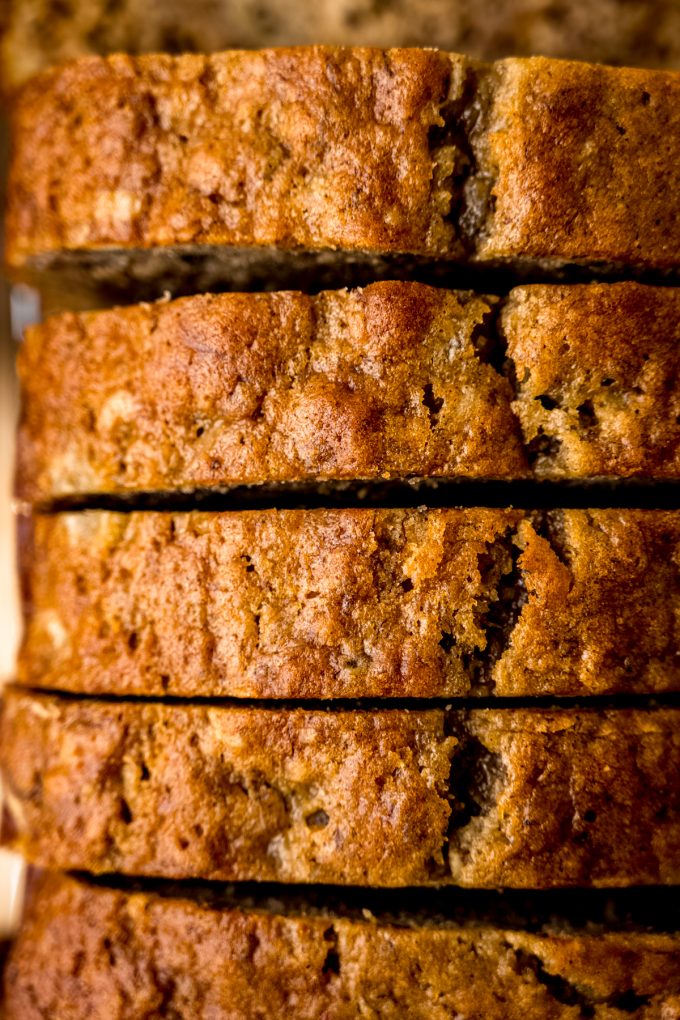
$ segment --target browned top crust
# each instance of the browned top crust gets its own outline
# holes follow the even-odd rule
[[[480,261],[525,256],[539,260],[618,263],[634,266],[679,266],[680,260],[680,74],[560,62],[535,56],[529,59],[507,59],[494,64],[481,119],[471,138],[478,161],[477,178],[492,180],[491,208],[481,226],[475,254]]]
[[[377,6],[369,0],[316,0],[313,19],[305,0],[290,0],[283,12],[279,0],[192,0],[191,18],[187,18],[183,0],[167,0],[160,6],[146,0],[121,0],[112,11],[105,0],[89,0],[85,6],[54,5],[50,0],[6,0],[0,10],[0,24],[5,21],[0,42],[0,75],[5,90],[14,90],[37,71],[78,56],[95,53],[191,52],[204,53],[225,49],[299,45],[323,41],[338,45],[421,46],[464,51],[482,59],[538,53],[549,56],[621,65],[677,68],[680,64],[680,13],[675,0],[598,0],[597,7],[568,0],[477,0],[473,5],[454,0],[418,0],[417,5],[396,2]]]
[[[313,47],[197,56],[89,57],[44,74],[25,86],[16,112],[7,227],[7,259],[16,268],[64,252],[206,245],[410,254],[480,261],[527,259],[549,264],[601,262],[656,269],[677,269],[680,258],[680,74],[673,72],[618,69],[535,58],[481,65],[462,56],[432,50]]]
[[[174,57],[160,56],[89,58],[40,75],[24,89],[16,111],[8,257],[15,266],[40,253],[89,248],[197,244],[213,244],[447,252],[455,231],[444,219],[449,207],[448,167],[433,177],[436,158],[430,151],[429,130],[443,123],[439,112],[454,76],[453,93],[461,92],[465,61],[431,50],[382,50],[313,47]]]
[[[66,699],[12,690],[6,696],[0,734],[11,826],[4,836],[32,862],[45,867],[168,877],[392,886],[453,884],[474,887],[618,886],[680,882],[680,710],[561,710],[537,709],[328,711]]]
[[[220,487],[242,484],[390,478],[505,478],[674,477],[680,476],[680,388],[678,384],[680,289],[623,284],[516,288],[500,307],[497,300],[410,283],[382,282],[354,291],[327,291],[313,298],[296,292],[208,295],[97,312],[59,315],[28,331],[19,363],[24,398],[19,437],[18,492],[22,499],[45,503],[58,497]]]
[[[255,511],[220,513],[115,513],[90,511],[37,517],[25,526],[22,549],[26,627],[19,665],[20,680],[28,685],[91,693],[270,698],[322,698],[568,695],[680,690],[680,606],[676,580],[680,557],[680,511],[578,510],[536,512],[477,509]]]
[[[486,299],[407,284],[380,283],[359,291],[326,292],[314,298],[297,292],[203,296],[96,313],[65,314],[29,331],[19,362],[25,405],[19,437],[19,494],[29,500],[86,492],[127,492],[247,483],[423,475],[522,475],[527,473],[509,382],[475,353],[474,336],[492,306]]]
[[[578,1013],[599,1020],[666,1020],[680,1007],[680,954],[678,935],[612,932],[536,933],[487,925],[463,927],[424,923],[415,927],[398,926],[369,916],[364,920],[212,906],[180,896],[166,898],[151,892],[131,892],[89,885],[61,875],[45,875],[32,893],[22,927],[5,971],[7,1020],[52,1020],[67,1011],[70,1020],[116,1020],[165,1014],[222,1020],[296,1016],[304,1020],[355,1020],[359,1009],[376,1018],[410,1017],[414,1020],[449,1020],[454,1015],[495,1020],[535,1017],[570,1020]]]

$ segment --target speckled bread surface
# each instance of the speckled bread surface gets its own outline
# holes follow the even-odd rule
[[[282,902],[262,906],[215,903],[206,891],[196,900],[180,890],[173,896],[94,885],[61,875],[43,875],[33,888],[22,927],[5,971],[7,1020],[127,1020],[131,1017],[170,1015],[215,1020],[246,1020],[293,1016],[306,1020],[355,1020],[358,1014],[386,1020],[449,1020],[453,1015],[494,1020],[533,1017],[569,1020],[579,1015],[601,1020],[670,1020],[680,1007],[680,949],[678,935],[601,928],[529,930],[489,923],[397,922],[366,912],[364,917],[317,911],[287,911]]]
[[[63,314],[28,330],[19,361],[23,395],[18,454],[18,495],[37,503],[92,494],[130,495],[141,492],[223,488],[243,484],[402,478],[521,478],[678,477],[680,473],[680,389],[678,385],[680,289],[642,286],[634,283],[519,287],[503,300],[402,282],[381,282],[355,291],[331,291],[312,297],[296,292],[208,295],[97,312]]]
[[[573,885],[620,886],[680,881],[680,711],[676,709],[406,709],[333,710],[82,700],[13,690],[6,695],[0,734],[9,813],[5,839],[39,866],[150,876],[391,886],[456,884],[471,887],[543,888]]]
[[[243,251],[273,247],[301,251],[400,254],[488,263],[508,260],[546,268],[576,263],[677,271],[680,260],[680,73],[624,69],[534,57],[487,64],[437,50],[305,47],[197,56],[90,57],[41,74],[23,89],[16,109],[7,224],[7,259],[15,269],[45,266],[65,255],[158,249],[188,252],[213,245]]]
[[[315,298],[299,293],[203,296],[96,313],[66,314],[28,332],[20,360],[24,408],[19,440],[19,494],[28,499],[97,491],[122,492],[252,483],[420,474],[524,475],[528,471],[508,381],[474,352],[473,336],[492,307],[484,298],[388,282],[353,292],[327,292]]]
[[[329,699],[338,698],[588,695],[680,690],[680,611],[676,580],[680,556],[680,512],[643,510],[349,509],[224,512],[82,512],[37,516],[24,523],[21,546],[26,622],[18,679],[30,686],[100,694]]]

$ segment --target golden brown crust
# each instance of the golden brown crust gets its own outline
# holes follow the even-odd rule
[[[59,252],[203,245],[407,253],[484,261],[517,258],[550,262],[604,262],[665,269],[678,267],[680,224],[675,197],[680,189],[680,75],[674,72],[616,69],[536,58],[503,61],[485,68],[463,57],[432,50],[382,50],[318,47],[178,57],[162,56],[87,58],[39,76],[25,87],[18,105],[9,193],[7,258],[15,268]]]
[[[15,121],[12,196],[8,213],[9,261],[17,266],[35,254],[63,250],[186,244],[277,245],[289,248],[335,248],[447,252],[454,230],[444,219],[449,205],[429,148],[428,131],[441,122],[439,109],[447,95],[452,66],[450,57],[432,50],[379,50],[312,47],[174,57],[160,56],[89,58],[46,73],[28,84],[19,100]],[[462,79],[463,58],[454,58],[453,73]]]
[[[479,172],[493,179],[493,207],[482,229],[483,237],[477,249],[477,258],[516,258],[521,255],[536,259],[665,266],[678,265],[680,210],[676,197],[680,190],[680,76],[674,72],[651,73],[637,69],[621,69],[535,57],[527,59],[507,59],[494,65],[491,87],[492,103],[482,119],[484,132],[474,141],[480,158]]]
[[[35,889],[6,970],[7,1020],[35,1020],[67,1016],[72,1020],[114,1020],[162,1014],[244,1020],[295,1015],[303,1020],[354,1020],[360,1008],[370,1017],[446,1020],[455,1015],[501,1020],[530,1016],[567,1020],[580,1012],[597,1020],[625,1017],[640,1020],[666,1020],[680,1005],[679,936],[614,932],[536,933],[489,925],[462,927],[433,924],[406,928],[375,919],[363,920],[214,907],[185,898],[96,887],[60,875],[45,875]]]
[[[334,711],[68,700],[12,690],[7,694],[2,721],[2,753],[13,827],[11,844],[40,866],[142,875],[388,886],[444,884],[484,887],[544,888],[563,885],[623,885],[678,882],[680,878],[680,718],[678,710],[406,710]]]
[[[593,473],[608,474],[630,475],[652,471],[677,475],[680,464],[680,390],[678,383],[680,320],[680,289],[656,288],[624,283],[611,285],[558,287],[537,285],[513,290],[502,308],[499,329],[505,339],[516,382],[516,395],[513,408],[520,420],[523,439],[536,476],[546,479]]]
[[[296,292],[202,296],[101,312],[60,315],[28,331],[19,366],[25,396],[19,435],[18,490],[21,498],[35,502],[94,493],[122,494],[243,484],[416,477],[524,477],[533,471],[537,477],[678,477],[680,473],[680,389],[677,383],[680,290],[633,284],[516,288],[501,308],[500,337],[493,322],[496,300],[409,283],[385,282],[354,291],[329,291],[312,298]],[[548,416],[534,380],[546,384],[562,405]],[[502,342],[522,372],[513,401],[512,371],[503,363]]]
[[[37,517],[27,526],[22,551],[27,619],[19,667],[20,681],[28,685],[89,693],[270,698],[322,698],[571,695],[680,690],[680,616],[676,580],[680,550],[680,514],[676,511],[609,510],[565,511],[339,509],[199,513],[113,513],[92,511]]]
[[[521,475],[527,472],[508,382],[475,354],[474,334],[491,308],[488,300],[407,284],[382,283],[354,292],[326,292],[314,298],[298,293],[204,296],[97,313],[66,314],[30,331],[19,362],[25,400],[19,439],[19,492],[26,500],[94,491],[124,492],[302,480],[423,475]]]
[[[0,8],[0,71],[5,89],[13,91],[33,74],[59,62],[92,53],[207,52],[235,47],[288,46],[323,41],[339,45],[422,46],[460,50],[485,60],[539,52],[543,55],[639,67],[680,67],[680,12],[674,0],[599,0],[597,8],[567,0],[479,0],[474,4],[464,4],[457,0],[419,0],[417,6],[398,1],[378,8],[368,0],[317,0],[312,20],[304,0],[289,3],[283,12],[278,0],[193,0],[191,20],[186,18],[182,0],[167,0],[160,6],[145,0],[120,0],[113,12],[103,0],[80,0],[74,6],[56,7],[48,0],[7,0]]]

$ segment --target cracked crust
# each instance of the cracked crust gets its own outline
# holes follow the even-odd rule
[[[510,259],[542,267],[584,263],[662,270],[678,269],[680,222],[673,198],[680,189],[680,75],[673,72],[618,69],[538,58],[506,60],[486,67],[461,56],[431,50],[312,47],[196,56],[91,57],[45,73],[24,87],[16,113],[7,225],[7,260],[16,269],[44,265],[63,254],[159,249],[181,251],[196,245],[365,253],[399,253],[491,263]],[[442,129],[463,144],[442,144]]]
[[[680,466],[680,392],[678,388],[678,340],[680,336],[680,290],[654,288],[625,283],[612,285],[550,287],[542,285],[514,289],[501,307],[499,326],[513,374],[515,393],[513,408],[520,421],[523,439],[534,473],[543,479],[591,473],[595,456],[600,474],[636,474],[643,470],[646,455],[675,474]]]
[[[341,509],[337,510],[162,513],[114,513],[93,511],[37,517],[24,523],[22,550],[26,627],[19,665],[19,681],[30,686],[101,694],[273,698],[453,697],[472,695],[525,696],[660,692],[680,689],[677,576],[680,554],[680,516],[677,511],[615,510],[522,511],[425,509],[413,510]]]
[[[411,283],[381,282],[356,291],[327,291],[313,298],[299,293],[208,295],[92,313],[66,313],[28,330],[19,360],[23,396],[18,455],[18,494],[24,500],[43,503],[59,498],[218,488],[244,484],[403,478],[597,478],[602,477],[675,478],[680,476],[680,390],[677,385],[680,290],[634,284],[519,287],[505,301]]]
[[[354,1020],[360,1008],[376,1018],[408,1017],[417,1020],[447,1020],[456,1014],[502,1020],[517,1016],[540,1016],[566,1020],[578,1013],[598,1020],[666,1020],[680,1006],[680,948],[677,934],[596,931],[535,933],[493,925],[393,924],[367,913],[366,920],[288,912],[274,904],[269,910],[213,905],[178,893],[172,897],[94,886],[63,875],[42,875],[29,898],[25,918],[5,972],[7,1020],[40,1020],[60,1016],[67,1002],[70,1020],[122,1020],[129,1016],[173,1015],[248,1020],[268,1016]]]
[[[73,700],[12,690],[7,693],[2,720],[2,751],[11,821],[4,836],[31,861],[42,866],[149,876],[390,886],[456,884],[471,887],[617,886],[672,883],[680,881],[680,734],[678,710],[407,710],[336,711]]]

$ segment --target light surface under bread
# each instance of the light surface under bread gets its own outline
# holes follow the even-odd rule
[[[219,488],[245,484],[400,478],[676,478],[680,476],[680,388],[678,384],[680,289],[631,284],[519,287],[504,301],[404,282],[381,282],[356,291],[327,291],[313,298],[298,292],[208,295],[92,313],[65,313],[29,330],[18,362],[24,392],[18,451],[18,493],[22,499],[45,503],[60,497]]]
[[[680,881],[680,709],[640,709],[326,710],[66,699],[14,689],[7,693],[2,716],[1,745],[11,823],[5,836],[33,862],[48,867],[149,876],[391,886],[456,884],[471,887],[543,888],[573,885],[623,886]]]
[[[679,941],[677,934],[605,931],[532,932],[498,925],[448,926],[436,923],[407,926],[388,923],[367,913],[364,920],[301,913],[211,905],[207,895],[197,902],[180,893],[170,898],[151,892],[98,887],[63,875],[44,875],[34,886],[25,918],[5,972],[6,1020],[48,1020],[67,1015],[72,1020],[115,1020],[163,1014],[218,1020],[295,1016],[301,1020],[355,1020],[360,1012],[377,1020],[449,1020],[453,1015],[498,1020],[530,1017],[568,1020],[579,1015],[601,1020],[669,1020],[680,1007]]]
[[[623,69],[541,58],[507,59],[490,66],[436,50],[311,47],[191,56],[91,57],[45,73],[25,86],[16,110],[7,227],[7,260],[16,268],[60,253],[212,245],[406,254],[487,262],[508,260],[558,266],[567,263],[611,264],[642,269],[679,269],[680,73]]]
[[[20,681],[30,686],[100,694],[329,699],[342,698],[579,695],[662,692],[680,689],[677,574],[680,551],[679,511],[435,509],[335,509],[228,512],[80,512],[38,516],[24,524],[21,547],[26,626],[19,666]]]

